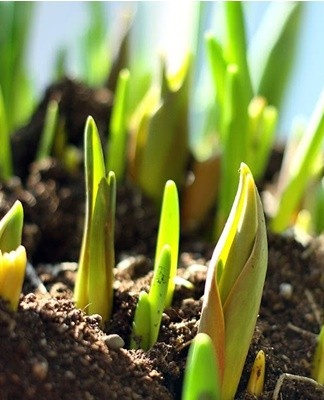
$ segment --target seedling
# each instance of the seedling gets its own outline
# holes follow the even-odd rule
[[[319,334],[317,338],[317,342],[315,352],[313,358],[311,373],[311,377],[319,383],[319,384],[324,385],[324,326],[322,326],[322,327]]]
[[[147,350],[155,344],[158,336],[163,310],[171,305],[174,290],[178,259],[179,237],[180,230],[179,225],[179,207],[177,189],[175,183],[170,180],[165,185],[161,212],[157,242],[153,276],[151,287],[149,293],[141,292],[139,298],[134,318],[133,329],[133,333],[131,347],[140,347]]]
[[[126,161],[126,155],[127,135],[128,131],[127,127],[128,121],[127,105],[128,95],[128,90],[130,75],[127,69],[120,71],[118,79],[111,119],[109,133],[110,136],[108,144],[106,162],[107,160],[107,170],[112,170],[115,172],[117,180],[121,180],[124,176]]]
[[[254,49],[258,48],[257,43],[253,47],[251,61],[252,67],[248,65],[247,47],[245,37],[245,24],[243,16],[242,4],[238,2],[225,2],[226,29],[224,44],[210,34],[206,35],[207,50],[211,67],[212,76],[216,91],[218,123],[217,128],[219,135],[221,158],[220,188],[214,236],[218,237],[224,225],[234,198],[237,185],[237,179],[234,172],[242,161],[250,165],[253,174],[257,180],[262,177],[272,147],[278,111],[273,107],[255,110],[258,99],[264,96],[270,105],[279,105],[281,101],[282,91],[288,80],[291,63],[286,61],[286,54],[279,49],[288,48],[295,42],[300,11],[300,4],[284,5],[276,5],[271,12],[279,16],[270,20],[277,20],[278,26],[277,35],[272,35],[269,41],[265,41],[265,35],[261,28],[256,34],[256,43],[261,40],[265,50],[256,53]],[[277,69],[283,63],[287,72],[277,91],[273,83],[277,75]],[[254,111],[264,120],[257,129],[253,128]],[[257,73],[257,77],[252,76]]]
[[[221,396],[220,377],[218,376],[219,370],[218,366],[216,364],[216,355],[213,343],[210,337],[204,333],[198,333],[191,343],[186,364],[183,387],[182,400],[201,400],[205,399],[212,400],[221,400]]]
[[[324,132],[324,90],[319,99],[305,131],[292,158],[287,170],[283,170],[283,174],[279,177],[278,190],[276,194],[276,208],[270,222],[270,228],[275,232],[281,232],[293,224],[293,216],[298,210],[299,203],[301,200],[307,184],[317,172],[316,164],[322,147]]]
[[[114,243],[114,223],[115,213],[116,191],[115,174],[111,172],[106,176],[104,160],[100,139],[96,125],[92,117],[88,117],[85,129],[85,166],[86,188],[86,210],[84,232],[79,262],[79,269],[75,286],[74,295],[77,307],[86,309],[88,313],[97,313],[101,315],[104,323],[110,316],[112,307],[113,289]]]
[[[42,133],[38,147],[36,158],[39,161],[51,155],[55,134],[57,128],[58,120],[58,104],[56,100],[51,100],[48,104]]]
[[[144,290],[140,293],[135,313],[133,324],[133,330],[131,344],[131,348],[137,348],[139,347],[145,350],[150,349],[157,341],[159,331],[163,312],[165,305],[170,277],[171,257],[171,250],[169,245],[165,245],[162,249],[157,262],[153,277],[150,291],[147,294]]]
[[[265,355],[262,349],[257,354],[254,362],[252,368],[247,388],[247,391],[251,394],[255,396],[260,396],[262,393],[264,389],[265,366]]]
[[[21,240],[23,221],[23,209],[20,202],[17,200],[0,222],[0,296],[9,302],[10,308],[15,311],[17,309],[26,269],[27,260],[25,248],[21,244]]]
[[[221,398],[225,400],[234,398],[254,330],[261,300],[267,265],[267,242],[265,222],[261,203],[251,172],[243,162],[240,169],[240,180],[238,190],[230,214],[223,231],[214,251],[208,270],[206,281],[199,331],[206,333],[211,337],[216,351],[216,363],[221,384]]]

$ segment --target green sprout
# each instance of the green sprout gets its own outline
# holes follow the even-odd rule
[[[45,158],[50,156],[52,149],[57,128],[58,120],[58,113],[59,109],[58,104],[56,100],[51,100],[48,104],[42,133],[38,147],[36,158],[39,161]]]
[[[110,172],[106,175],[104,160],[100,139],[96,125],[92,117],[88,117],[85,128],[85,162],[86,196],[86,210],[84,231],[79,263],[79,269],[74,291],[74,296],[77,307],[87,310],[88,313],[97,313],[101,315],[104,322],[108,320],[111,314],[113,295],[114,240],[114,226],[116,195],[116,182],[114,173]]]
[[[10,135],[9,128],[7,122],[7,118],[6,113],[2,91],[0,85],[0,140],[1,144],[0,149],[0,179],[4,181],[9,180],[13,173],[12,160],[11,154]]]
[[[247,388],[248,393],[252,394],[254,396],[260,396],[262,393],[264,389],[265,367],[265,355],[262,349],[257,354],[253,364],[248,383]]]
[[[152,347],[157,341],[163,310],[171,305],[175,286],[175,282],[178,260],[180,225],[179,218],[179,206],[177,188],[174,181],[168,180],[165,185],[162,204],[157,242],[153,277],[150,291],[147,293],[143,291],[140,293],[138,302],[135,313],[133,325],[133,334],[131,347],[140,347],[146,350]]]
[[[311,377],[315,380],[322,385],[324,384],[324,327],[323,325],[317,337],[317,342],[314,355],[313,358],[311,372]]]
[[[127,129],[127,109],[128,91],[130,75],[128,70],[126,69],[120,71],[118,79],[111,119],[110,120],[110,130],[109,128],[110,139],[108,143],[106,163],[107,161],[107,170],[112,170],[115,172],[117,181],[122,179],[124,176],[126,161]]]
[[[33,107],[33,94],[25,63],[25,59],[28,42],[29,33],[32,25],[32,20],[34,5],[32,2],[19,3],[11,1],[0,3],[0,52],[1,56],[0,67],[0,85],[3,97],[5,114],[7,117],[7,127],[9,132],[16,128],[26,121],[30,114]]]
[[[215,347],[218,370],[221,384],[221,398],[225,400],[234,398],[241,375],[245,360],[253,334],[259,310],[267,266],[267,239],[265,222],[261,202],[251,173],[246,164],[242,163],[240,170],[240,181],[236,196],[228,219],[213,254],[208,270],[205,287],[204,298],[199,328],[199,332],[207,333],[211,338]]]
[[[216,238],[220,234],[230,210],[235,195],[237,184],[237,177],[233,174],[242,161],[251,166],[251,170],[256,179],[261,179],[269,157],[274,138],[277,118],[277,111],[274,105],[279,105],[290,74],[291,64],[282,48],[293,49],[296,40],[301,6],[295,3],[288,7],[284,4],[280,4],[269,11],[273,17],[273,13],[278,16],[278,28],[276,35],[272,35],[269,41],[265,41],[265,35],[262,29],[256,33],[256,44],[263,40],[265,51],[256,53],[254,49],[249,59],[245,35],[245,26],[242,2],[225,2],[225,39],[223,44],[210,33],[206,34],[206,42],[212,77],[216,92],[217,114],[217,127],[221,157],[220,178],[220,189],[218,197],[218,209],[216,219],[215,230]],[[280,66],[286,70],[284,77],[277,89],[273,82],[277,82],[277,71]],[[265,103],[271,105],[262,107],[257,103],[260,97],[264,98]],[[257,77],[252,76],[257,73]],[[258,126],[254,125],[258,121]]]
[[[15,311],[17,308],[25,274],[27,260],[25,247],[21,245],[21,241],[23,222],[23,211],[22,204],[17,200],[12,207],[0,221],[0,297],[8,301],[11,309]]]
[[[188,129],[187,125],[189,86],[190,77],[189,70],[192,58],[188,56],[178,73],[171,77],[167,76],[165,65],[163,65],[161,89],[152,86],[133,114],[130,123],[131,135],[130,142],[130,174],[143,191],[159,204],[165,182],[169,179],[174,180],[177,185],[183,185],[185,179],[186,167],[189,158]]]
[[[275,232],[282,232],[293,224],[293,217],[297,212],[308,182],[315,176],[318,171],[317,165],[319,155],[322,150],[322,146],[324,134],[324,91],[323,91],[312,114],[305,131],[300,140],[296,149],[293,153],[289,163],[285,164],[289,166],[282,170],[279,180],[277,190],[275,197],[276,202],[275,209],[270,222],[270,229]]]
[[[218,376],[219,370],[216,361],[216,355],[213,343],[210,337],[204,333],[198,333],[191,343],[186,364],[183,387],[182,400],[221,400],[220,377]]]
[[[169,280],[173,277],[170,276],[171,262],[171,250],[169,245],[165,245],[162,249],[159,255],[154,272],[150,291],[147,294],[144,290],[140,293],[134,317],[132,338],[131,343],[131,348],[136,348],[140,347],[145,350],[150,349],[155,344],[157,340],[161,322],[163,310],[164,310],[168,291]]]

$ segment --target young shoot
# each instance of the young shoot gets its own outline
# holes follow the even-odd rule
[[[133,324],[133,332],[131,346],[132,348],[140,347],[147,350],[155,344],[158,336],[163,310],[171,305],[174,291],[178,259],[179,239],[180,231],[178,194],[176,184],[170,180],[165,183],[159,226],[154,267],[154,272],[152,280],[151,288],[148,294],[144,291],[140,293]]]
[[[322,149],[324,134],[324,92],[323,90],[314,111],[289,165],[284,177],[280,177],[282,183],[276,194],[276,208],[270,222],[270,227],[273,231],[278,233],[283,231],[293,224],[293,215],[298,212],[298,208],[307,184],[314,175],[319,155]]]
[[[177,269],[178,261],[180,227],[179,204],[177,187],[174,181],[168,180],[165,185],[163,196],[159,227],[157,241],[154,269],[155,271],[159,266],[159,262],[158,258],[161,253],[164,246],[169,244],[171,253],[170,280],[169,280],[165,306],[166,308],[171,306],[175,285],[175,278]]]
[[[254,396],[260,396],[262,393],[264,389],[265,366],[265,355],[262,349],[257,354],[253,364],[250,376],[247,387],[248,394],[249,393]]]
[[[21,241],[23,222],[23,211],[22,204],[17,200],[0,222],[0,297],[8,301],[11,309],[14,311],[17,309],[26,269],[27,260],[25,247],[21,245]]]
[[[322,385],[324,385],[324,326],[322,326],[322,327],[319,334],[317,338],[317,342],[314,355],[313,358],[311,372],[311,377],[315,380]]]
[[[142,291],[140,294],[135,313],[133,324],[133,329],[131,343],[131,348],[141,348],[144,350],[148,350],[155,344],[157,340],[161,322],[163,310],[165,309],[165,305],[170,277],[171,261],[171,250],[169,245],[165,245],[162,249],[157,261],[156,268],[153,275],[151,287],[149,293]]]
[[[119,74],[112,113],[110,122],[109,137],[107,152],[107,170],[112,170],[115,172],[117,181],[123,179],[126,162],[126,155],[127,133],[128,133],[127,126],[127,110],[128,90],[130,75],[128,70],[124,68]]]
[[[58,113],[59,109],[58,104],[56,100],[51,100],[48,104],[42,134],[40,140],[36,157],[36,160],[40,161],[45,158],[50,156],[52,150],[56,129],[57,131],[58,117]]]
[[[206,333],[198,333],[191,343],[186,364],[183,387],[182,400],[195,400],[200,399],[217,400],[221,400],[220,378],[218,375],[219,369],[217,365],[215,349],[211,339]]]
[[[74,295],[77,307],[84,309],[89,313],[99,313],[102,317],[103,323],[109,319],[112,307],[113,289],[114,245],[114,226],[116,195],[116,182],[114,173],[110,172],[106,175],[104,160],[100,139],[96,125],[92,117],[88,117],[85,128],[85,168],[86,190],[86,210],[84,231],[79,263],[79,269],[75,286]]]
[[[240,170],[240,178],[239,185],[231,211],[223,231],[214,251],[208,270],[206,281],[199,331],[208,334],[212,339],[216,353],[216,363],[220,380],[222,400],[229,400],[234,398],[241,375],[245,360],[253,334],[259,310],[267,266],[267,242],[265,221],[261,201],[254,182],[253,177],[247,165],[242,162]]]

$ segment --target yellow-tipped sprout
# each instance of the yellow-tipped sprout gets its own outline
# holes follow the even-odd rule
[[[215,347],[218,369],[218,375],[221,381],[221,400],[233,400],[240,379],[245,360],[253,334],[259,310],[267,266],[267,242],[265,222],[261,202],[251,173],[247,165],[242,163],[240,170],[240,184],[230,214],[218,243],[214,251],[209,267],[206,282],[199,332],[207,333],[211,338]]]
[[[262,393],[264,389],[265,366],[265,355],[262,349],[257,354],[254,362],[252,368],[249,380],[247,387],[247,391],[251,394],[255,396],[260,396]]]
[[[15,311],[17,309],[26,269],[27,260],[25,248],[21,244],[21,239],[23,223],[23,211],[22,204],[17,200],[0,222],[0,297],[8,301],[11,309]]]
[[[17,310],[20,295],[22,287],[26,269],[27,259],[25,247],[21,245],[16,249],[8,253],[6,252],[2,253],[0,249],[0,297],[8,301],[12,310]]]

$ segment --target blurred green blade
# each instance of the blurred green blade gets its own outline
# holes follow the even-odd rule
[[[51,100],[48,104],[45,117],[44,126],[38,147],[36,158],[39,161],[46,157],[50,156],[52,149],[58,122],[58,113],[59,109],[58,104],[56,100]]]
[[[195,400],[200,399],[217,400],[221,400],[221,385],[219,375],[218,367],[216,363],[216,356],[214,347],[212,341],[208,335],[204,333],[198,333],[191,343],[186,364],[183,388],[182,400]]]
[[[0,151],[0,179],[6,181],[11,177],[13,173],[12,166],[12,160],[10,140],[10,135],[7,122],[7,117],[1,88],[0,84],[0,144],[1,142]]]
[[[252,40],[249,50],[249,61],[252,79],[256,94],[263,96],[267,99],[270,104],[279,108],[282,102],[295,59],[295,52],[297,44],[303,8],[304,6],[302,2],[288,2],[272,2],[264,18],[260,23],[260,27]]]
[[[31,110],[32,95],[31,88],[28,84],[27,74],[25,64],[25,54],[30,29],[32,25],[32,17],[34,6],[33,2],[17,2],[9,1],[7,2],[0,2],[0,52],[1,56],[0,69],[0,85],[2,89],[9,132],[23,122],[29,114]]]
[[[138,181],[144,192],[157,202],[160,201],[164,185],[167,180],[171,179],[175,181],[177,185],[183,185],[186,173],[186,168],[189,156],[188,121],[188,103],[190,74],[189,69],[192,57],[188,56],[184,63],[180,72],[180,78],[176,84],[169,79],[166,78],[164,70],[161,88],[161,101],[157,109],[154,110],[148,122],[145,146],[143,148],[141,160],[139,168]]]
[[[215,238],[219,237],[231,209],[231,206],[234,200],[238,182],[237,172],[241,163],[245,161],[247,157],[248,146],[247,125],[247,109],[244,108],[245,101],[242,94],[242,90],[240,72],[236,65],[230,64],[227,69],[225,96],[223,110],[223,119],[222,126],[224,142],[223,145],[223,154],[221,168],[221,176],[220,187],[223,189],[219,192],[218,209],[216,217],[215,232]]]
[[[278,195],[278,207],[270,223],[270,228],[275,232],[281,232],[289,227],[292,222],[292,218],[297,209],[308,181],[312,175],[312,171],[323,142],[324,134],[324,90],[321,94],[314,111],[307,126],[306,130],[299,143],[293,159],[289,166],[288,177],[287,182],[282,190]]]
[[[245,99],[246,107],[251,98],[253,93],[247,57],[247,51],[245,25],[243,11],[243,3],[239,1],[226,1],[224,4],[225,8],[226,28],[227,31],[225,49],[225,54],[228,64],[236,64],[240,72],[241,78],[242,93]]]
[[[107,158],[107,170],[111,170],[115,172],[117,180],[123,179],[126,163],[127,126],[127,107],[128,93],[129,79],[130,75],[127,69],[121,71],[119,75],[112,114],[110,122],[110,137],[108,145]]]

